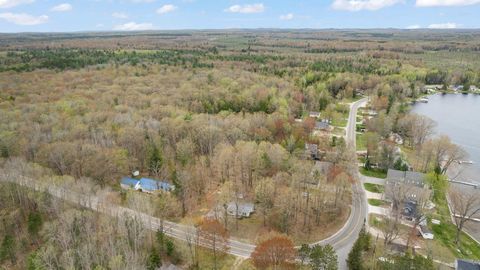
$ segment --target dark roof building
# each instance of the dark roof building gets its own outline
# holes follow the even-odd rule
[[[305,143],[305,150],[307,158],[310,158],[315,160],[318,159],[318,146],[317,144],[313,144]]]
[[[455,269],[458,270],[480,270],[480,262],[473,261],[460,259],[457,259],[455,263]]]
[[[407,184],[415,185],[415,186],[423,188],[425,185],[425,174],[417,172],[409,171],[401,171],[397,170],[389,169],[387,173],[387,182],[393,182]]]
[[[393,202],[396,200],[401,199],[405,201],[410,201],[414,203],[421,202],[425,204],[430,197],[431,193],[430,187],[428,185],[425,180],[425,174],[416,172],[408,171],[401,171],[397,170],[389,169],[387,173],[387,176],[385,184],[385,200]],[[399,196],[404,196],[404,198],[399,198]]]
[[[320,130],[328,130],[330,127],[330,125],[328,121],[324,120],[320,121],[317,121],[315,124],[315,129]]]

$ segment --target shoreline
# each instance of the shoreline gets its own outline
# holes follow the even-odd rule
[[[448,179],[479,184],[480,184],[480,170],[473,165],[465,164],[453,164],[447,171],[446,176],[447,174]],[[470,221],[465,223],[464,230],[469,236],[479,243],[480,243],[480,223],[474,221]],[[449,183],[449,185],[454,187],[462,192],[469,192],[476,189],[473,187],[460,184]],[[449,201],[448,192],[447,195],[447,201]],[[478,218],[478,214],[476,217]]]

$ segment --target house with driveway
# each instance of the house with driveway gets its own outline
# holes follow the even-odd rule
[[[430,200],[433,191],[425,180],[425,174],[411,171],[403,171],[388,169],[384,190],[384,200],[391,203],[392,211],[394,210],[398,211],[404,219],[412,221],[416,219],[421,212],[416,212],[420,209],[424,209]]]
[[[417,172],[409,171],[401,171],[397,170],[389,169],[387,173],[387,177],[385,183],[384,200],[391,202],[393,202],[397,200],[414,202],[415,203],[425,203],[431,198],[432,192],[429,185],[425,180],[425,174]]]

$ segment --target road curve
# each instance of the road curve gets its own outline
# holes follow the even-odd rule
[[[331,244],[337,252],[339,264],[339,269],[347,269],[346,261],[348,254],[357,238],[360,230],[365,222],[368,226],[368,204],[363,186],[360,180],[359,173],[357,169],[353,178],[357,180],[352,186],[352,199],[351,214],[347,222],[343,228],[330,238],[325,239],[326,243]],[[349,116],[346,131],[346,140],[347,146],[355,152],[356,148],[356,118],[358,109],[366,104],[368,100],[366,97],[351,104]]]
[[[69,190],[64,187],[53,186],[45,183],[40,183],[33,179],[17,175],[10,175],[3,171],[0,174],[0,181],[6,182],[10,182],[42,192],[47,192],[53,196],[61,199],[101,213],[116,217],[123,217],[128,216],[137,218],[143,223],[145,227],[155,231],[159,230],[163,227],[165,234],[171,237],[184,241],[188,241],[195,238],[196,230],[193,226],[175,223],[160,219],[141,212],[120,206],[106,203],[105,201],[94,195],[85,194]],[[346,265],[345,260],[350,249],[355,241],[367,215],[367,203],[364,191],[360,182],[356,182],[353,186],[353,198],[350,215],[344,226],[332,236],[312,244],[329,244],[333,246],[337,252],[339,260],[339,269],[346,269]],[[359,107],[366,103],[367,99],[362,99],[352,104],[351,107],[346,132],[346,138],[347,144],[355,149],[356,114]],[[255,247],[255,245],[232,239],[229,242],[229,248],[228,253],[235,256],[249,258]],[[358,179],[358,175],[354,178]]]

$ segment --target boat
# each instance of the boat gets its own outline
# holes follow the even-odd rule
[[[467,160],[463,161],[458,161],[459,164],[474,164],[474,161],[470,160]]]
[[[428,103],[429,99],[428,101],[428,98],[422,98],[418,99],[418,102],[424,103]]]

